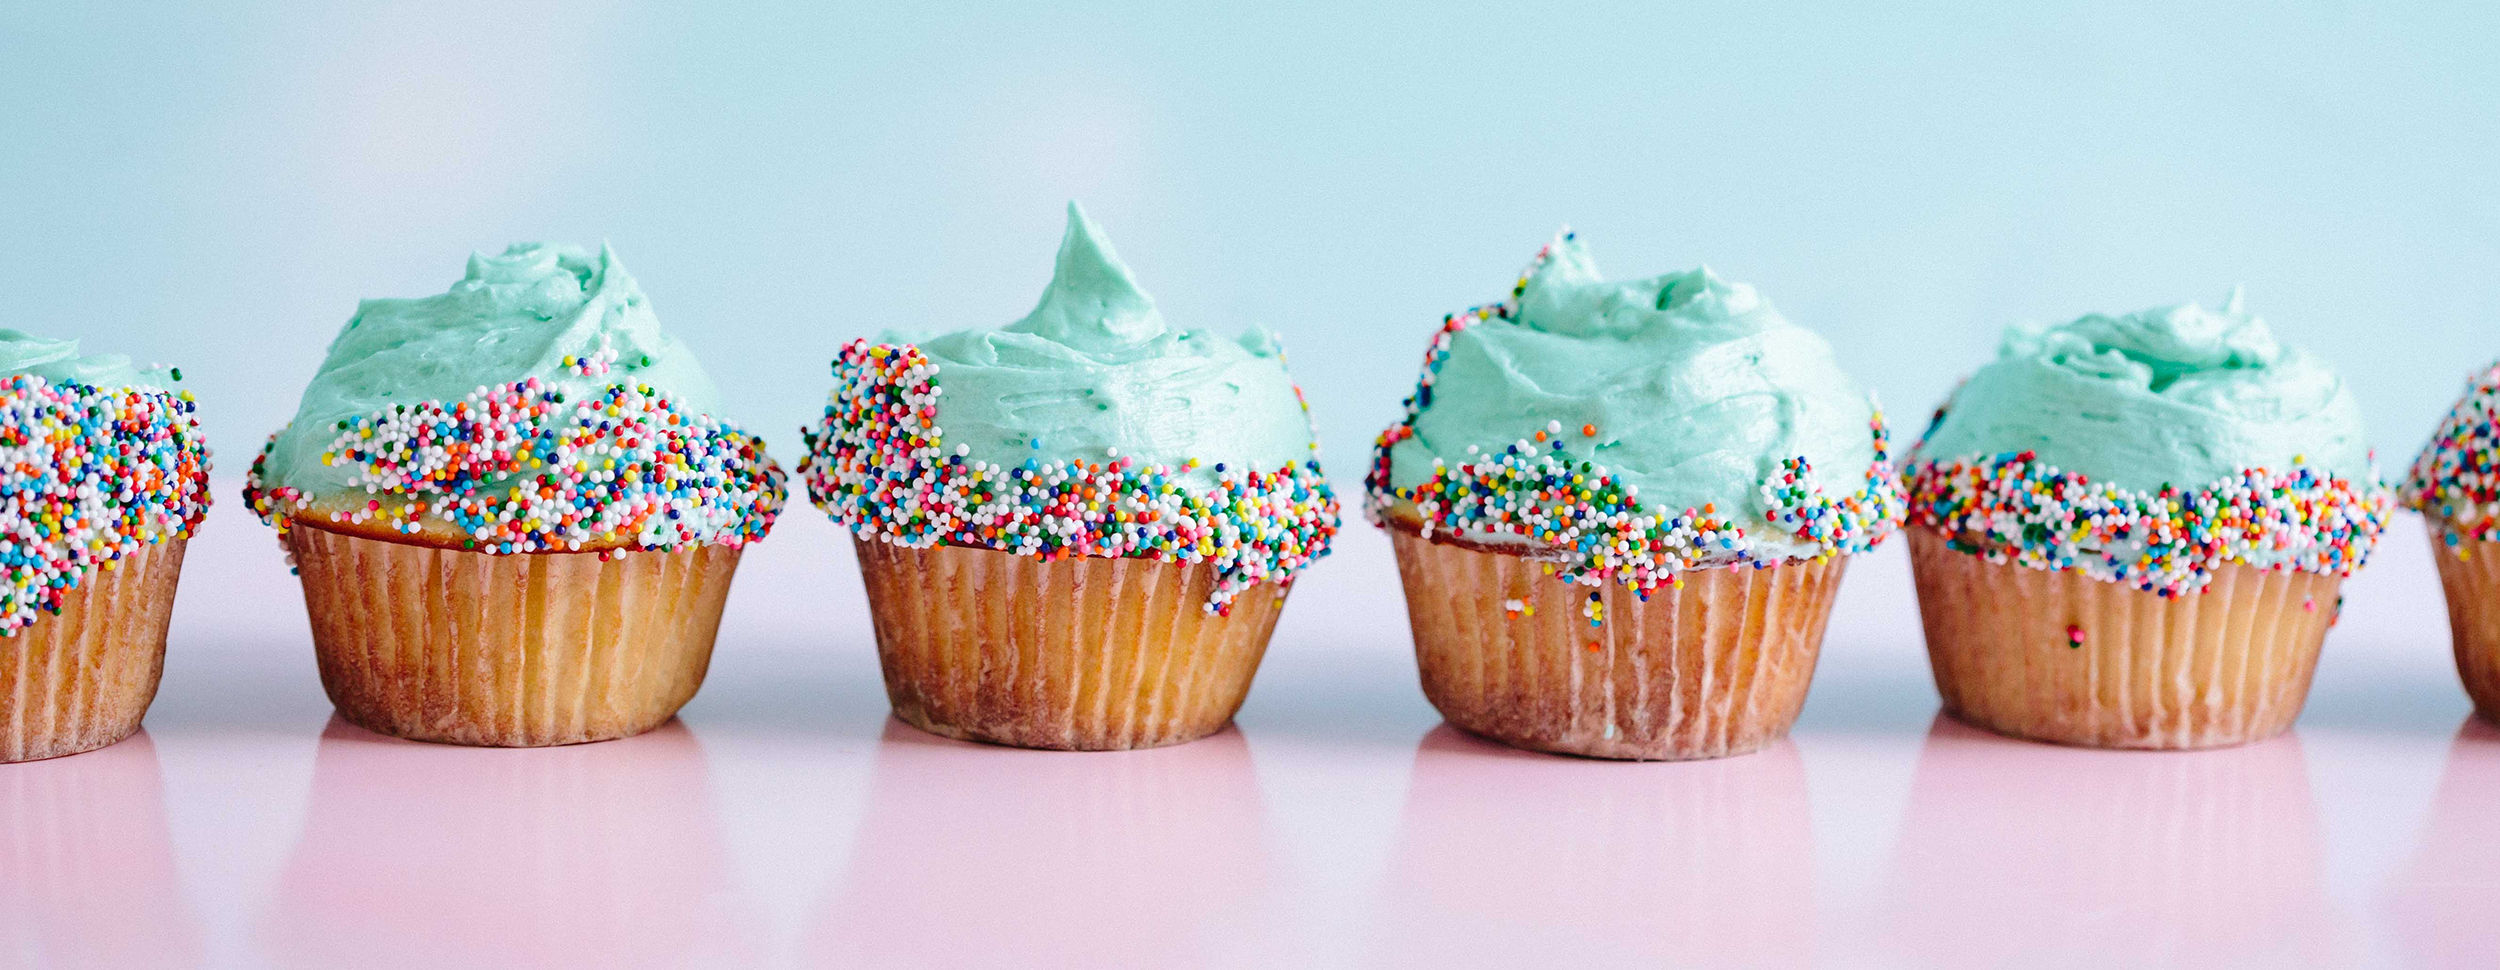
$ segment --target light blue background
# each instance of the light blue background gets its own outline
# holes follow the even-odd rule
[[[1706,261],[1827,334],[1911,430],[2010,321],[2220,297],[2235,282],[2284,335],[2339,362],[2362,397],[2390,472],[2410,458],[2471,370],[2500,352],[2500,16],[2490,4],[2157,4],[2040,10],[1994,2],[1894,11],[1821,3],[1755,16],[1712,5],[1609,4],[1562,16],[1515,4],[1346,11],[1343,4],[925,9],[890,3],[695,14],[691,4],[286,4],[224,14],[153,4],[8,4],[0,14],[0,322],[185,366],[230,476],[286,416],[327,341],[360,297],[434,294],[459,276],[466,253],[517,239],[612,240],[662,312],[722,378],[736,419],[765,430],[786,462],[827,387],[825,362],[842,340],[882,329],[1002,325],[1028,310],[1046,279],[1065,198],[1085,200],[1176,322],[1225,330],[1281,330],[1322,424],[1332,474],[1350,486],[1372,434],[1393,418],[1439,314],[1497,297],[1558,223],[1576,225],[1612,273],[1644,275]]]

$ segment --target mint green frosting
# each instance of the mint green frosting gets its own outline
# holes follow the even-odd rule
[[[1995,361],[1976,372],[1952,397],[1942,418],[1918,449],[1918,460],[1956,460],[2029,450],[2047,465],[2130,490],[2199,489],[2252,467],[2287,473],[2300,460],[2321,474],[2367,484],[2377,482],[2358,404],[2341,378],[2317,358],[2279,343],[2261,318],[2246,313],[2237,290],[2218,312],[2191,303],[2119,316],[2095,314],[2057,325],[2022,324],[2008,330]]]
[[[364,492],[348,462],[326,467],[321,460],[343,420],[418,402],[457,402],[483,387],[507,385],[534,378],[574,399],[588,398],[617,383],[644,383],[673,398],[689,413],[717,413],[718,396],[713,382],[683,343],[663,330],[642,290],[606,246],[595,254],[581,247],[522,242],[497,255],[472,254],[464,277],[442,295],[413,299],[364,300],[330,346],[290,425],[277,438],[262,470],[263,481],[272,486],[292,486],[313,499]],[[614,359],[606,373],[584,374],[574,361]]]
[[[1606,282],[1579,238],[1566,235],[1522,283],[1511,315],[1488,318],[1453,335],[1411,436],[1391,447],[1390,484],[1403,489],[1430,478],[1436,461],[1455,465],[1490,458],[1516,446],[1523,454],[1559,452],[1611,473],[1633,488],[1642,507],[1665,515],[1713,504],[1719,515],[1739,524],[1766,555],[1809,556],[1817,550],[1768,523],[1763,483],[1781,473],[1783,460],[1804,457],[1827,494],[1847,495],[1861,489],[1875,460],[1872,398],[1842,368],[1821,336],[1789,322],[1750,286],[1722,279],[1706,267],[1637,280]]]
[[[13,329],[0,329],[0,375],[33,374],[54,383],[75,382],[105,388],[136,387],[170,390],[174,382],[171,368],[160,365],[136,366],[127,355],[111,354],[81,356],[77,339],[57,340],[35,336]]]
[[[1260,330],[1230,341],[1203,330],[1173,330],[1092,220],[1073,202],[1052,280],[1033,312],[1002,329],[974,329],[923,339],[890,331],[880,341],[917,344],[937,368],[937,429],[947,447],[977,461],[1006,466],[1079,460],[1100,463],[1124,456],[1177,469],[1192,458],[1200,467],[1177,477],[1202,484],[1215,480],[1214,465],[1269,471],[1314,459],[1315,441],[1307,414],[1285,367],[1284,354],[1274,335]]]

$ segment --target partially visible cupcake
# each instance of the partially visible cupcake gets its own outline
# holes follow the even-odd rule
[[[2219,312],[2193,304],[2009,330],[1997,357],[1955,391],[1916,450],[1908,473],[1913,561],[1934,675],[1948,714],[1998,733],[2061,743],[2122,748],[2203,748],[2260,740],[2288,729],[2303,705],[2323,639],[2339,614],[2341,581],[2364,566],[2394,504],[2366,443],[2359,408],[2341,378],[2316,358],[2280,344],[2235,294]]]
[[[1404,418],[1381,435],[1367,487],[1369,517],[1390,531],[1399,559],[1424,693],[1453,725],[1507,744],[1553,752],[1622,759],[1694,759],[1752,752],[1784,736],[1801,709],[1847,559],[1874,547],[1896,528],[1902,510],[1880,410],[1817,334],[1792,324],[1751,288],[1701,269],[1630,281],[1604,281],[1582,243],[1567,233],[1541,253],[1505,302],[1444,318]]]
[[[136,366],[122,355],[80,356],[74,340],[48,340],[0,328],[0,490],[0,662],[0,762],[26,761],[78,753],[112,744],[137,731],[158,687],[171,611],[186,544],[208,509],[209,452],[193,416],[194,403],[173,368]]]
[[[2469,379],[2467,391],[2415,462],[2400,491],[2404,503],[2425,516],[2449,609],[2455,658],[2461,678],[2480,715],[2500,722],[2500,365]]]
[[[366,300],[333,342],[296,415],[254,464],[245,500],[279,531],[303,582],[323,685],[345,719],[377,732],[421,740],[504,746],[563,744],[633,735],[665,723],[700,687],[741,549],[765,535],[785,496],[784,477],[759,439],[718,418],[715,385],[682,342],[663,332],[646,297],[610,251],[526,243],[470,258],[466,277],[440,297]]]
[[[1321,474],[1310,417],[1273,334],[1255,331],[1237,340],[1170,327],[1092,222],[1072,203],[1052,282],[1031,314],[1002,329],[973,329],[920,340],[894,333],[845,345],[832,365],[836,385],[802,471],[814,500],[855,535],[889,696],[901,720],[939,735],[1039,748],[1128,749],[1189,741],[1222,728],[1244,700],[1289,587],[1302,568],[1325,553],[1338,525],[1338,504]]]

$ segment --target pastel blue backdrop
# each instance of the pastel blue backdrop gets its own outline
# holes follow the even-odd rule
[[[1000,325],[1027,311],[1046,280],[1066,198],[1083,199],[1175,321],[1230,332],[1257,325],[1283,332],[1341,482],[1357,480],[1370,436],[1394,417],[1439,314],[1502,295],[1521,264],[1562,222],[1580,229],[1611,273],[1643,275],[1702,263],[1759,287],[1794,319],[1822,330],[1911,430],[2010,321],[2220,297],[2236,282],[2286,337],[2337,360],[2360,394],[2391,472],[2416,450],[2469,371],[2500,353],[2500,5],[2367,3],[1941,4],[1900,11],[1821,2],[1750,14],[1722,5],[1600,4],[1561,14],[1518,4],[1024,5],[811,4],[697,12],[698,4],[464,2],[411,5],[276,3],[222,12],[143,3],[0,5],[0,322],[184,366],[229,475],[240,474],[360,297],[434,294],[460,275],[466,253],[519,239],[608,240],[725,384],[735,418],[766,431],[786,461],[826,389],[825,362],[842,340],[884,329]]]

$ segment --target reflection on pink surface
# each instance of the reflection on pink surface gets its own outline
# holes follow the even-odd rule
[[[183,900],[173,861],[158,757],[151,738],[143,731],[117,744],[92,752],[44,761],[0,766],[0,876],[0,967],[152,968],[193,966],[201,962],[199,929]]]
[[[1810,817],[1803,765],[1794,743],[1784,741],[1757,754],[1699,762],[1630,764],[1524,752],[1491,744],[1444,725],[1428,732],[1417,752],[1386,898],[1376,962],[1396,966],[1542,966],[1566,952],[1573,967],[1614,965],[1744,967],[1796,967],[1812,962],[1814,911]]]
[[[2426,967],[2487,968],[2500,962],[2500,821],[2495,821],[2495,806],[2500,806],[2500,728],[2470,716],[2454,739],[2418,848],[2387,890],[2386,903],[2389,918],[2410,957]]]
[[[847,870],[803,945],[813,965],[879,967],[1013,966],[1022,968],[1203,965],[1225,951],[1260,920],[1259,907],[1271,877],[1262,800],[1246,739],[1234,728],[1188,744],[1136,752],[1041,752],[986,746],[934,737],[889,719],[875,755],[868,802]]]
[[[2067,748],[2002,738],[1938,717],[1922,748],[1889,884],[1881,894],[1887,943],[1920,964],[1948,966],[2345,966],[2352,961],[2321,883],[2319,825],[2304,754],[2296,734],[2234,749],[2192,752],[2134,752]]]
[[[729,875],[702,747],[680,721],[638,737],[587,745],[538,749],[479,749],[401,741],[366,732],[334,717],[319,742],[305,832],[280,878],[275,906],[258,927],[269,959],[281,965],[305,968],[515,966],[673,967],[738,962],[756,949],[728,901]]]

